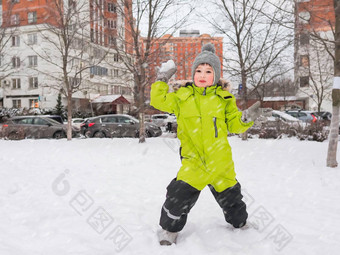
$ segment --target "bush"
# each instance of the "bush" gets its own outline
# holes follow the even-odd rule
[[[297,137],[301,140],[305,140],[322,142],[328,138],[329,132],[328,128],[321,122],[317,122],[319,123],[312,123],[308,125],[297,134]]]
[[[284,121],[279,120],[275,121],[270,121],[266,122],[258,123],[253,127],[249,129],[249,135],[258,135],[259,138],[266,139],[279,139],[284,136],[291,137],[296,137],[301,140],[317,141],[321,142],[327,139],[329,131],[328,130],[324,123],[318,122],[320,123],[313,123],[309,124],[305,123],[288,123]]]

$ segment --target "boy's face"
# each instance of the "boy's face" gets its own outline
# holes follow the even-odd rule
[[[194,76],[194,82],[197,87],[205,87],[213,85],[214,77],[214,71],[212,67],[208,64],[201,64],[196,68]]]

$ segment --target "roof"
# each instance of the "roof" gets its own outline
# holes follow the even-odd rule
[[[294,101],[299,99],[295,96],[288,96],[286,97],[265,97],[264,96],[263,101]]]
[[[100,96],[93,100],[92,103],[117,103],[126,104],[130,104],[130,103],[126,98],[121,95],[107,95],[103,96]]]

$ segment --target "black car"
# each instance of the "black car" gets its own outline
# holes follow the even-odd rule
[[[313,114],[318,116],[323,120],[331,120],[332,114],[330,112],[324,111],[320,111],[322,112],[313,112]]]
[[[139,121],[135,118],[129,115],[123,114],[112,114],[110,115],[103,115],[87,119],[81,126],[81,133],[88,137],[97,137],[101,138],[106,137],[139,137]],[[148,137],[156,137],[161,135],[162,133],[161,129],[157,126],[151,123],[145,123],[146,135]]]

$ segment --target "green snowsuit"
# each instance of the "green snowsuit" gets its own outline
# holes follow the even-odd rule
[[[217,192],[221,192],[237,183],[232,156],[231,148],[228,142],[227,136],[228,132],[233,133],[242,133],[252,126],[254,122],[246,123],[241,121],[242,112],[238,111],[235,98],[231,93],[222,89],[221,86],[215,85],[205,88],[197,87],[193,84],[182,87],[175,92],[168,93],[168,86],[165,82],[157,81],[151,86],[151,105],[157,109],[170,113],[174,113],[177,117],[178,126],[177,133],[178,137],[181,142],[181,147],[182,165],[177,175],[177,180],[181,180],[189,184],[198,190],[202,190],[207,184],[211,184]]]

